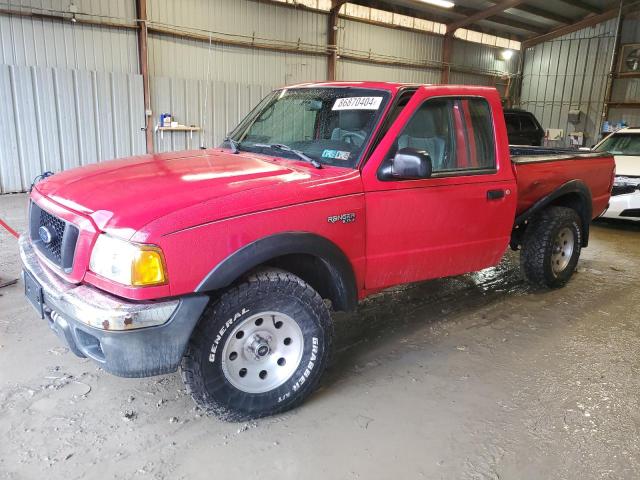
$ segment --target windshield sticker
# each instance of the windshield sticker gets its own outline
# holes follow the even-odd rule
[[[339,160],[344,160],[344,161],[348,160],[350,156],[350,152],[346,151],[333,150],[329,149],[324,149],[322,155],[323,158],[329,158]]]
[[[331,110],[378,110],[381,104],[383,97],[347,97],[345,98],[337,98]]]

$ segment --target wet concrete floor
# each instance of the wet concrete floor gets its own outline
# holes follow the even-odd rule
[[[22,283],[0,290],[0,479],[44,478],[189,479],[224,477],[272,479],[597,479],[635,479],[640,477],[640,240],[640,226],[600,222],[593,225],[591,246],[584,251],[576,275],[565,289],[534,292],[520,278],[517,254],[509,253],[498,267],[474,274],[406,286],[370,298],[352,315],[336,315],[337,353],[319,391],[303,407],[283,415],[254,422],[233,424],[202,416],[185,393],[178,374],[146,379],[121,379],[106,374],[89,361],[79,359],[65,349],[21,297]],[[25,228],[25,195],[0,196],[0,217],[18,229]],[[0,278],[19,275],[16,241],[0,230]]]

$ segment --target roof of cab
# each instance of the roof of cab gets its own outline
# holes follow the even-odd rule
[[[616,131],[615,133],[627,133],[640,134],[640,127],[623,127],[623,128]]]
[[[388,90],[394,93],[401,89],[409,87],[424,87],[429,89],[448,90],[452,90],[455,92],[467,92],[467,94],[484,94],[498,91],[493,87],[470,85],[438,84],[429,84],[407,83],[395,82],[373,81],[330,81],[328,82],[313,82],[303,83],[281,87],[275,90],[286,89],[311,88],[334,87],[353,87]]]

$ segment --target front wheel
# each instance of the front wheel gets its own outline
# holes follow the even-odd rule
[[[575,270],[581,251],[582,238],[581,219],[574,209],[563,207],[550,207],[531,221],[524,235],[520,260],[525,278],[533,285],[551,288],[556,288],[564,286],[570,278]]]
[[[333,330],[329,312],[322,299],[309,285],[293,274],[275,269],[260,272],[248,278],[246,282],[228,291],[216,302],[206,309],[191,339],[181,366],[183,380],[197,405],[225,420],[234,421],[246,420],[279,413],[295,407],[311,394],[318,383],[328,361],[332,342]]]

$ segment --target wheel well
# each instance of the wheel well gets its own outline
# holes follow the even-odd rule
[[[543,204],[538,205],[529,212],[521,222],[517,222],[511,235],[511,243],[510,245],[512,250],[518,250],[521,244],[530,221],[549,207],[566,207],[576,211],[580,217],[582,233],[582,247],[588,246],[589,242],[589,226],[591,223],[591,203],[590,199],[585,198],[584,194],[577,192],[570,192],[551,199]]]
[[[229,256],[211,270],[195,289],[195,293],[223,291],[259,268],[272,267],[283,269],[298,276],[312,287],[324,298],[331,299],[334,309],[347,311],[355,308],[357,304],[357,287],[355,274],[351,264],[343,252],[332,242],[322,237],[304,232],[287,232],[263,238],[246,245]]]
[[[587,214],[588,216],[586,201],[580,194],[575,192],[573,193],[569,193],[553,200],[548,206],[560,206],[570,208],[576,211],[579,215],[583,221],[583,225],[585,223],[584,219]]]
[[[339,272],[330,264],[321,258],[308,254],[291,254],[273,258],[260,267],[273,267],[288,271],[299,277],[317,291],[322,298],[331,300],[334,309],[339,310],[347,310],[351,309],[343,287],[341,288],[344,282]]]

